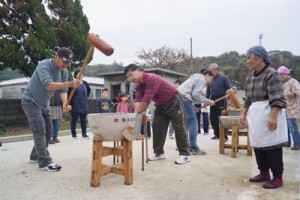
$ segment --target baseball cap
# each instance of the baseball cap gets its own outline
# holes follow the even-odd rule
[[[291,70],[284,66],[282,66],[278,68],[277,71],[279,74],[289,74]]]
[[[65,47],[60,47],[62,48],[58,49],[57,53],[63,60],[64,61],[69,63],[74,64],[73,57],[74,59],[74,55],[73,53],[70,49]]]

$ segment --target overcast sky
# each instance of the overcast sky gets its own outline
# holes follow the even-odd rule
[[[81,0],[84,12],[88,18],[90,26],[90,32],[98,34],[103,39],[114,47],[115,51],[109,58],[95,49],[93,61],[89,64],[96,64],[103,63],[110,64],[114,61],[121,62],[125,65],[138,60],[136,54],[141,49],[149,50],[150,49],[154,50],[166,45],[179,50],[183,49],[190,53],[190,38],[193,39],[193,57],[212,56],[217,56],[229,51],[234,50],[241,54],[246,52],[249,47],[259,44],[259,34],[263,34],[262,44],[268,51],[273,50],[284,50],[292,52],[295,55],[300,55],[300,11],[300,0],[96,0]]]

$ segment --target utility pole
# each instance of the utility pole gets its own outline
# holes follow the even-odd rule
[[[192,38],[190,38],[190,71],[192,69],[193,65],[193,61],[192,48]]]
[[[263,34],[259,34],[259,44],[261,47],[262,43]]]

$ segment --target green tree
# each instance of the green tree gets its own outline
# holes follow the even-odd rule
[[[56,32],[58,41],[58,46],[62,46],[70,48],[74,53],[76,59],[82,63],[89,49],[89,45],[86,41],[90,28],[87,17],[85,15],[82,10],[81,1],[79,0],[63,0],[65,1],[57,0],[46,0],[47,5],[53,16],[53,21],[56,28]]]
[[[35,67],[39,60],[44,59],[51,56],[51,50],[55,45],[57,40],[56,39],[54,28],[49,16],[46,14],[44,6],[40,0],[21,0],[17,1],[7,0],[8,1],[0,0],[1,5],[0,14],[0,24],[1,22],[0,31],[0,70],[3,70],[4,68],[19,69],[20,72],[26,76],[31,76],[32,72],[34,71]]]
[[[73,50],[76,60],[82,61],[85,57],[89,47],[88,43],[86,41],[89,29],[88,19],[83,13],[80,0],[70,0],[60,1],[56,0],[52,1],[48,0],[20,0],[16,1],[10,0],[0,0],[0,71],[6,68],[19,71],[26,76],[31,76],[36,66],[40,60],[52,57],[52,49],[56,46],[66,46]],[[47,5],[50,11],[50,15],[48,15],[45,9],[45,5]]]

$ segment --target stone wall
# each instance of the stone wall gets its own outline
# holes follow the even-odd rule
[[[6,128],[7,127],[23,127],[28,126],[28,122],[25,114],[22,108],[21,103],[21,99],[0,99],[0,124],[4,124]]]
[[[21,99],[0,99],[0,124],[4,124],[5,127],[28,127],[28,123],[27,118],[22,108],[21,103]],[[96,100],[89,99],[88,101],[89,105],[89,113],[96,113]]]

